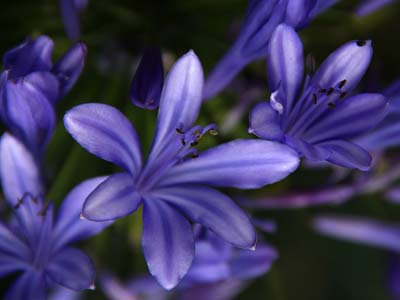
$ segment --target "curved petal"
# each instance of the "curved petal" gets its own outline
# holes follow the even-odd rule
[[[326,160],[332,163],[343,167],[350,168],[358,169],[362,171],[369,171],[372,159],[369,153],[365,150],[359,146],[351,142],[346,141],[342,140],[335,140],[319,144],[320,147],[330,151],[330,155]]]
[[[41,76],[37,72],[29,77],[14,81],[8,80],[5,86],[3,99],[4,101],[2,109],[4,110],[2,114],[5,118],[3,120],[12,133],[22,140],[35,155],[40,155],[45,148],[53,132],[55,125],[55,113],[53,107],[47,98],[34,83],[36,82],[31,76]]]
[[[252,110],[250,114],[250,124],[249,133],[253,134],[263,139],[277,141],[282,141],[284,137],[284,133],[281,128],[280,124],[279,115],[277,111],[272,108],[268,102],[263,102],[256,105]]]
[[[267,67],[270,91],[277,91],[281,84],[286,97],[286,103],[284,104],[287,114],[293,108],[295,99],[299,91],[302,82],[304,70],[304,65],[303,46],[299,37],[293,28],[285,24],[282,24],[277,27],[272,36],[268,48],[268,54]]]
[[[72,0],[59,0],[59,3],[62,20],[67,34],[70,39],[75,41],[79,39],[80,37],[80,28],[79,15],[79,11],[75,4],[76,1]]]
[[[54,230],[54,235],[58,237],[56,241],[57,246],[53,247],[60,247],[69,243],[85,239],[100,232],[113,222],[97,222],[79,219],[82,211],[83,205],[88,196],[103,182],[108,178],[106,177],[98,177],[87,180],[78,185],[67,195],[60,208]]]
[[[35,196],[41,196],[43,193],[43,186],[40,171],[32,155],[25,147],[22,143],[12,136],[6,133],[1,137],[0,144],[0,173],[3,190],[7,201],[13,206],[27,193],[29,193]]]
[[[28,269],[31,266],[28,262],[16,257],[13,255],[1,253],[1,249],[0,252],[0,278],[16,272],[21,271]]]
[[[288,24],[297,30],[301,29],[307,26],[308,24],[315,15],[317,13],[318,7],[320,0],[298,0],[296,1],[288,1],[288,6],[287,4],[285,19],[285,23]]]
[[[0,260],[3,260],[7,256],[14,259],[15,264],[18,261],[27,260],[30,256],[30,250],[26,244],[22,241],[9,229],[4,224],[0,222]]]
[[[85,44],[80,41],[70,48],[59,60],[52,69],[52,72],[58,77],[60,84],[60,95],[55,101],[61,100],[71,89],[78,79],[83,69],[88,50]]]
[[[269,271],[273,263],[278,257],[277,251],[273,248],[265,244],[259,244],[254,251],[250,251],[242,250],[238,251],[230,263],[231,275],[232,277],[237,279],[246,280],[257,277],[261,276]]]
[[[54,256],[46,269],[47,275],[55,282],[63,286],[77,291],[87,289],[94,289],[95,269],[93,263],[89,257],[86,254],[79,250],[74,248],[65,248]]]
[[[203,73],[201,64],[198,58],[192,50],[177,61],[167,76],[161,96],[160,105],[158,116],[156,132],[152,148],[151,155],[155,155],[168,141],[169,137],[176,134],[176,127],[185,131],[191,128],[194,122],[197,118],[202,101],[203,77]]]
[[[135,75],[131,84],[130,93],[131,100],[134,105],[146,109],[153,110],[158,107],[160,100],[164,79],[164,72],[161,49],[157,48],[147,48],[144,53],[137,69]]]
[[[236,246],[243,248],[253,248],[256,243],[256,234],[254,228],[249,219],[246,213],[239,208],[229,197],[216,190],[204,186],[192,185],[187,185],[183,186],[176,186],[158,189],[151,195],[166,201],[179,209],[195,223],[199,223],[210,229],[215,233],[228,242]]]
[[[96,103],[78,105],[67,112],[64,117],[64,123],[67,130],[79,144],[91,153],[103,159],[114,163],[135,176],[141,167],[141,157],[140,146],[137,134],[131,123],[120,111],[113,107],[108,105]]]
[[[390,250],[397,252],[400,252],[400,227],[397,225],[390,224],[359,217],[346,217],[332,216],[326,215],[328,216],[320,216],[314,219],[313,225],[315,230],[320,233],[329,236],[340,239],[377,247]]]
[[[146,198],[144,202],[143,215],[143,226],[142,241],[143,249],[147,264],[150,272],[164,288],[170,290],[176,286],[188,271],[192,263],[194,252],[194,241],[193,232],[190,224],[178,211],[161,200],[156,198]]]
[[[47,288],[44,274],[35,270],[31,270],[23,273],[16,281],[12,286],[7,292],[4,299],[11,300],[25,300],[29,299],[42,300],[46,300],[46,294],[47,296],[46,288]]]
[[[364,75],[371,61],[373,52],[371,41],[364,41],[360,40],[358,41],[352,41],[345,44],[330,55],[321,65],[313,78],[313,84],[323,88],[336,87],[341,81],[346,80],[345,86],[343,87],[345,91],[349,92],[355,87]]]
[[[114,220],[130,214],[136,210],[141,203],[141,198],[134,186],[134,180],[128,173],[119,173],[110,176],[103,182],[88,196],[84,204],[82,212],[83,217],[93,221],[103,221]]]
[[[190,160],[173,167],[164,177],[160,185],[167,185],[178,184],[186,182],[200,183],[204,183],[216,186],[235,187],[245,189],[259,188],[265,185],[276,182],[284,178],[297,169],[299,162],[298,154],[290,147],[279,143],[260,140],[236,140],[210,149],[200,154],[198,158]]]
[[[318,121],[305,133],[304,138],[311,143],[317,143],[333,139],[349,139],[366,132],[373,128],[383,120],[387,113],[388,103],[386,98],[380,94],[360,94],[344,100],[332,111]]]
[[[31,83],[36,88],[47,98],[50,103],[55,103],[56,100],[59,96],[59,82],[57,78],[52,73],[48,72],[41,71],[39,72],[35,72],[28,75],[24,77],[24,81],[25,80]]]
[[[321,161],[325,160],[329,157],[330,153],[330,152],[322,147],[316,146],[318,145],[313,145],[301,139],[285,136],[286,143],[295,149],[303,156],[307,158],[308,160],[313,161]]]
[[[9,70],[9,78],[13,79],[25,76],[32,72],[41,71],[50,71],[52,64],[51,57],[54,46],[53,41],[48,36],[42,35],[33,40],[27,39],[21,44],[6,53],[3,59],[4,69]]]
[[[391,4],[392,3],[396,1],[394,0],[365,0],[357,7],[356,12],[356,14],[360,17],[364,17],[369,15],[369,14],[373,13],[387,5]]]

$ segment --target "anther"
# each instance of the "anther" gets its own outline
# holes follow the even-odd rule
[[[359,40],[356,42],[357,46],[361,47],[366,45],[368,43],[364,40]]]
[[[346,92],[342,92],[340,95],[341,100],[342,99],[346,97],[347,93]]]
[[[180,128],[176,128],[176,132],[179,134],[184,134],[184,131]]]
[[[16,205],[15,203],[14,209],[18,209],[23,203],[23,198],[19,198],[21,199],[18,199]]]
[[[181,139],[181,143],[184,147],[186,144],[186,142],[184,138]]]
[[[330,87],[327,92],[328,97],[329,96],[333,94],[335,90],[334,89],[333,87]]]
[[[346,85],[347,81],[345,78],[344,80],[343,80],[339,83],[338,88],[341,89]]]
[[[194,146],[198,145],[198,141],[194,141],[190,143],[190,146]]]
[[[45,203],[43,207],[38,213],[39,216],[45,217],[48,209],[48,203]]]
[[[328,106],[330,109],[333,109],[337,106],[332,102],[330,102],[329,101]]]
[[[212,130],[209,130],[209,133],[214,136],[218,135],[218,131],[214,129],[210,129]]]
[[[314,104],[317,104],[317,100],[318,100],[317,96],[314,92],[312,95],[312,100]]]
[[[327,92],[327,89],[323,88],[321,88],[320,90],[319,88],[319,93],[322,93],[323,94]]]

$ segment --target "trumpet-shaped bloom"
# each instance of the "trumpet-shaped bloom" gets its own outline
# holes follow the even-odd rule
[[[85,10],[88,4],[88,0],[59,0],[59,3],[62,20],[64,24],[65,30],[68,36],[71,40],[75,41],[79,40],[81,33],[80,26],[80,22],[79,18],[81,13]]]
[[[64,120],[66,128],[76,141],[89,152],[122,168],[122,172],[113,175],[97,187],[85,202],[82,213],[83,217],[95,221],[113,220],[130,214],[143,204],[143,222],[142,245],[149,270],[165,288],[172,289],[187,272],[192,263],[194,252],[194,237],[189,221],[202,224],[233,245],[243,248],[254,248],[256,240],[255,232],[247,216],[228,196],[209,186],[224,187],[233,187],[245,189],[256,188],[281,180],[298,167],[298,157],[295,151],[283,144],[258,140],[238,140],[223,144],[200,153],[194,147],[206,133],[215,134],[215,125],[202,126],[193,125],[198,115],[202,100],[203,76],[201,64],[194,52],[189,52],[176,63],[169,74],[162,93],[154,141],[147,160],[143,165],[138,137],[134,128],[121,112],[111,106],[100,104],[84,104],[76,107],[66,113]]]
[[[356,14],[361,17],[363,17],[371,14],[382,8],[387,5],[391,4],[397,1],[398,0],[365,0],[357,7],[356,12]]]
[[[269,78],[269,84],[272,91],[270,102],[264,102],[257,105],[250,114],[250,132],[263,139],[279,141],[288,144],[298,151],[301,155],[312,161],[325,161],[344,167],[368,170],[371,162],[371,155],[359,145],[351,140],[374,128],[385,116],[387,112],[387,100],[382,94],[362,94],[347,96],[359,82],[369,65],[372,55],[371,41],[353,41],[344,45],[331,54],[323,63],[312,78],[308,75],[303,82],[304,67],[302,42],[293,28],[282,23],[273,34],[268,50],[269,61],[267,66]]]
[[[249,0],[247,12],[240,32],[233,45],[210,73],[206,81],[203,95],[206,100],[214,96],[224,89],[241,70],[248,64],[255,60],[261,59],[266,57],[268,44],[275,28],[281,23],[286,23],[299,30],[307,26],[314,17],[336,3],[339,0]]]
[[[164,71],[162,59],[162,55],[160,49],[154,48],[148,48],[145,52],[140,62],[132,82],[130,93],[132,103],[137,106],[146,109],[153,110],[157,108],[159,104],[164,78]]]
[[[4,69],[0,76],[0,117],[8,129],[25,144],[36,157],[41,156],[53,132],[55,125],[55,115],[54,106],[73,86],[82,71],[86,54],[86,46],[82,43],[78,43],[69,49],[61,59],[53,66],[51,59],[53,47],[53,41],[45,36],[40,36],[34,40],[27,39],[24,43],[7,52],[3,58]]]
[[[101,183],[107,178],[101,177],[88,180],[75,187],[67,196],[60,208],[57,217],[53,218],[53,206],[48,202],[43,201],[43,187],[41,183],[40,173],[32,156],[22,143],[10,135],[4,134],[0,142],[0,172],[3,189],[6,200],[14,212],[15,218],[9,225],[0,222],[0,277],[13,273],[20,273],[15,283],[6,294],[5,299],[14,300],[22,300],[29,299],[42,300],[46,299],[47,289],[57,284],[73,290],[79,290],[88,289],[93,287],[95,273],[93,264],[89,257],[81,251],[70,246],[71,243],[81,240],[98,233],[111,223],[110,222],[100,223],[79,219],[82,205],[87,196]]]

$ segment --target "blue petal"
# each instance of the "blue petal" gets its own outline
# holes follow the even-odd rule
[[[14,234],[7,226],[0,222],[0,260],[3,261],[6,257],[10,257],[15,264],[16,267],[20,267],[22,262],[29,260],[31,254],[30,250],[27,245]]]
[[[332,139],[350,139],[368,131],[376,126],[386,116],[388,107],[387,100],[383,95],[377,94],[360,94],[344,100],[325,116],[324,116],[305,132],[304,139],[313,144]]]
[[[55,115],[54,108],[46,97],[34,84],[37,81],[30,82],[27,78],[15,81],[7,81],[4,92],[2,112],[3,120],[12,133],[25,143],[35,156],[40,156],[52,136],[55,125]]]
[[[341,0],[319,0],[318,2],[317,11],[316,9],[316,14],[318,14],[322,13],[329,8]]]
[[[35,270],[31,270],[24,273],[19,277],[6,294],[4,299],[11,300],[25,300],[29,299],[42,300],[46,300],[46,288],[47,288],[44,274]]]
[[[103,221],[114,220],[130,214],[136,210],[141,203],[141,198],[134,186],[134,180],[131,175],[124,173],[117,173],[109,177],[96,188],[87,198],[84,204],[82,214],[83,217],[93,221]]]
[[[250,124],[249,133],[253,134],[263,139],[271,140],[276,141],[282,141],[284,137],[284,133],[281,128],[280,124],[279,115],[277,111],[272,108],[268,102],[263,102],[256,105],[252,110],[250,114]]]
[[[75,107],[66,113],[64,117],[64,123],[67,130],[79,144],[91,153],[103,159],[114,163],[135,176],[141,167],[141,157],[140,146],[137,134],[131,123],[120,111],[113,107],[105,104],[89,103],[91,104],[83,104]]]
[[[288,5],[286,11],[285,19],[285,23],[290,25],[298,30],[308,25],[308,24],[317,12],[320,0],[297,0],[293,1],[288,0]]]
[[[56,254],[46,269],[46,272],[50,279],[63,286],[77,291],[87,289],[93,289],[94,287],[95,271],[93,263],[89,257],[86,254],[79,250],[74,248],[65,248]]]
[[[28,39],[21,44],[6,53],[3,58],[4,69],[9,70],[9,77],[12,79],[25,76],[32,72],[41,71],[50,71],[52,64],[51,57],[54,45],[53,41],[48,37],[43,35],[33,40]]]
[[[225,240],[236,246],[243,248],[254,248],[256,241],[256,233],[247,215],[227,196],[213,189],[204,186],[192,185],[186,185],[184,186],[175,186],[156,190],[151,194],[156,197],[166,201],[179,209],[194,222],[201,224],[208,228]]]
[[[41,72],[34,72],[24,77],[24,80],[28,81],[46,97],[52,104],[56,102],[59,97],[59,89],[60,87],[58,79],[52,73],[40,71]]]
[[[155,137],[153,143],[151,157],[157,156],[157,154],[169,141],[171,135],[176,136],[176,127],[185,131],[191,128],[198,115],[202,101],[203,77],[203,73],[201,64],[198,58],[192,50],[177,61],[169,73],[164,86],[161,97]]]
[[[61,286],[57,286],[53,292],[49,295],[48,300],[80,300],[81,296],[82,296],[81,293],[77,292],[67,288],[65,288]]]
[[[261,276],[268,272],[274,262],[278,257],[277,251],[273,248],[265,244],[260,243],[254,251],[242,250],[238,251],[230,263],[232,277],[238,279],[242,280],[246,280],[257,277]]]
[[[369,171],[372,159],[369,153],[365,150],[359,146],[351,142],[346,141],[342,140],[334,140],[318,144],[322,148],[330,151],[330,155],[326,160],[334,164],[347,168],[358,169],[362,171]]]
[[[164,288],[170,290],[176,286],[188,271],[192,263],[194,252],[194,242],[192,229],[190,224],[177,210],[161,200],[156,198],[150,198],[144,200],[143,219],[143,226],[142,241],[143,249],[147,264],[150,272]]]
[[[165,185],[178,184],[187,182],[200,183],[205,183],[217,186],[234,187],[245,189],[259,188],[265,185],[276,182],[284,178],[297,169],[299,162],[298,154],[291,148],[285,145],[274,142],[258,140],[236,140],[210,149],[200,154],[199,158],[191,159],[174,167],[165,175],[161,184]]]
[[[22,143],[12,136],[6,133],[4,133],[0,141],[0,173],[3,190],[6,199],[12,206],[16,205],[17,201],[23,197],[27,192],[35,196],[39,196],[43,194],[43,188],[40,171],[32,155],[25,147]]]
[[[79,13],[83,10],[82,6],[77,8],[75,4],[76,0],[59,0],[60,9],[63,23],[67,34],[70,39],[75,41],[79,39],[80,37],[80,30]]]
[[[319,216],[314,221],[314,229],[318,232],[325,235],[340,239],[377,247],[397,252],[400,252],[400,227],[397,225],[390,224],[359,217],[347,217],[331,216]]]
[[[52,69],[52,72],[56,75],[59,80],[60,84],[60,94],[56,101],[61,100],[71,89],[78,79],[83,69],[87,53],[87,48],[85,44],[80,41],[70,48],[59,60]]]
[[[152,110],[158,107],[160,100],[164,77],[164,71],[161,52],[159,48],[150,48],[145,51],[137,69],[131,85],[130,94],[131,100],[134,105],[146,109]]]
[[[277,91],[281,84],[287,100],[283,103],[285,110],[288,114],[294,106],[294,102],[299,92],[304,73],[304,67],[303,46],[299,37],[293,28],[284,24],[282,24],[277,27],[272,36],[268,48],[268,55],[267,66],[270,91]]]
[[[352,90],[359,82],[364,75],[371,61],[373,52],[371,41],[367,40],[367,41],[360,40],[358,41],[352,41],[345,44],[330,55],[321,65],[313,78],[313,84],[320,87],[325,88],[336,87],[341,81],[346,80],[346,83],[343,89],[348,92]]]
[[[2,249],[0,249],[0,278],[8,275],[14,273],[25,270],[31,267],[29,261],[25,261],[20,258],[15,256],[16,255],[2,253]],[[2,226],[1,223],[0,226]]]
[[[395,2],[395,0],[365,0],[357,7],[356,12],[356,14],[361,17],[364,17],[372,13],[373,13],[387,5]]]
[[[54,230],[54,235],[58,237],[55,243],[54,248],[60,247],[69,243],[85,239],[100,232],[113,222],[97,222],[79,219],[82,211],[83,205],[87,197],[103,182],[108,178],[106,177],[98,177],[87,180],[76,186],[67,196],[63,202],[59,210],[57,219]]]

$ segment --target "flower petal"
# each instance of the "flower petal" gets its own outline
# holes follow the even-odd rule
[[[263,102],[256,105],[252,110],[250,114],[250,124],[249,133],[256,135],[256,136],[267,140],[280,141],[284,138],[284,134],[281,128],[280,123],[278,112],[272,108],[268,102]]]
[[[360,40],[358,41],[352,41],[345,44],[330,55],[321,65],[313,78],[313,84],[320,87],[325,88],[334,87],[338,85],[341,81],[346,80],[345,86],[343,87],[345,91],[349,92],[356,86],[363,76],[369,66],[373,53],[371,41],[364,41]]]
[[[98,177],[87,180],[76,186],[67,196],[60,207],[56,224],[54,230],[54,235],[58,237],[54,247],[60,247],[69,243],[85,239],[100,232],[113,222],[97,222],[79,219],[82,211],[83,205],[88,196],[103,182],[108,178],[106,177]]]
[[[21,44],[6,53],[3,59],[4,69],[9,70],[9,78],[14,79],[25,76],[32,72],[41,71],[50,71],[52,64],[51,57],[54,46],[53,42],[49,37],[42,35],[33,40],[27,39]]]
[[[144,53],[137,69],[131,85],[130,94],[132,103],[137,106],[146,109],[152,110],[158,107],[160,100],[164,77],[164,71],[161,52],[159,48],[148,48]]]
[[[79,250],[74,248],[65,248],[56,254],[47,268],[46,272],[51,279],[57,283],[63,286],[77,291],[87,289],[93,289],[93,287],[95,276],[95,271],[93,263],[89,257],[86,254]]]
[[[43,186],[40,171],[32,155],[21,142],[9,134],[5,133],[1,138],[0,143],[0,171],[1,181],[6,200],[13,206],[27,193],[29,193],[35,196],[39,196],[43,194]]]
[[[108,105],[96,103],[78,105],[67,112],[64,117],[64,123],[67,130],[79,144],[91,153],[103,159],[114,163],[135,176],[141,167],[141,157],[140,146],[137,134],[130,122],[120,111],[113,107]]]
[[[327,216],[320,216],[314,219],[313,225],[315,230],[320,233],[329,236],[340,239],[377,247],[397,252],[400,252],[400,227],[397,225],[390,224],[360,217],[342,217],[325,215]]]
[[[70,48],[59,60],[52,69],[52,72],[58,77],[60,84],[60,94],[56,101],[61,100],[71,89],[78,79],[83,69],[87,52],[87,48],[85,44],[80,41]]]
[[[103,221],[114,220],[130,214],[136,210],[141,203],[141,198],[135,189],[133,177],[126,173],[117,173],[109,177],[96,188],[87,198],[84,204],[82,214],[83,217],[93,221]]]
[[[383,95],[377,94],[360,94],[344,100],[332,111],[317,122],[305,133],[304,138],[311,143],[317,143],[333,139],[350,139],[368,131],[373,128],[383,120],[387,113],[387,100]]]
[[[380,9],[386,5],[393,3],[396,0],[365,0],[357,7],[356,12],[356,14],[360,17],[364,17],[370,14],[375,12]]]
[[[304,73],[304,67],[303,46],[299,37],[293,28],[285,24],[282,24],[277,27],[272,36],[268,48],[268,55],[267,66],[270,91],[277,91],[281,84],[286,97],[285,110],[288,114],[293,107],[295,99],[299,91],[302,81]]]
[[[350,168],[358,169],[362,171],[369,171],[372,159],[369,153],[365,150],[359,146],[351,142],[346,141],[342,140],[335,140],[319,144],[320,147],[330,151],[330,155],[326,160],[332,163],[343,167]]]
[[[174,167],[165,175],[161,185],[167,185],[178,184],[186,182],[201,183],[207,183],[215,186],[234,187],[245,189],[259,188],[265,185],[276,182],[284,178],[297,169],[299,162],[298,154],[290,147],[279,143],[259,140],[236,140],[210,149],[200,154],[198,158],[193,159],[180,164]]]
[[[184,131],[190,129],[197,118],[202,101],[203,77],[203,73],[201,64],[198,58],[192,50],[177,61],[169,73],[164,86],[161,96],[156,132],[151,153],[154,155],[167,143],[170,136],[176,134],[176,128],[180,128]]]
[[[60,9],[63,23],[67,34],[70,39],[75,41],[79,39],[80,37],[80,27],[79,12],[83,10],[82,6],[78,9],[75,4],[76,1],[72,0],[59,0]]]
[[[278,257],[277,251],[273,248],[265,244],[259,244],[255,250],[256,251],[241,250],[236,254],[230,263],[230,271],[233,278],[237,279],[246,280],[257,277],[261,276],[269,271],[273,263]]]
[[[4,121],[11,132],[24,142],[33,153],[38,156],[43,152],[53,132],[55,125],[55,113],[53,107],[47,98],[34,84],[34,82],[29,81],[31,77],[13,81],[9,81],[5,84],[3,110],[2,114]]]
[[[52,73],[48,72],[41,71],[39,72],[34,72],[24,77],[24,80],[28,81],[40,91],[47,98],[50,103],[55,103],[59,96],[59,82],[57,78]]]
[[[320,0],[298,0],[296,1],[288,1],[288,6],[287,4],[285,19],[285,23],[288,24],[297,30],[301,29],[307,26],[311,20],[317,12]]]
[[[15,261],[20,260],[18,261],[28,260],[30,256],[30,250],[26,244],[22,241],[4,224],[0,222],[0,255],[3,259],[6,255],[14,259]]]
[[[144,202],[143,217],[143,227],[142,240],[143,250],[150,273],[154,276],[163,287],[169,290],[176,286],[188,271],[192,263],[194,252],[194,241],[192,229],[190,224],[177,210],[158,198],[146,198]]]
[[[46,300],[46,283],[44,274],[35,270],[31,270],[23,273],[16,281],[8,291],[6,294],[4,299],[11,300],[25,300],[29,299],[42,300]]]
[[[203,186],[193,185],[186,185],[184,186],[176,186],[158,189],[152,195],[158,198],[166,201],[179,209],[195,223],[199,223],[210,229],[226,241],[231,243],[236,246],[243,248],[254,248],[256,241],[256,234],[254,228],[246,214],[227,196],[214,189]]]

